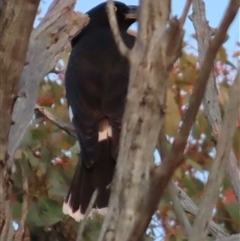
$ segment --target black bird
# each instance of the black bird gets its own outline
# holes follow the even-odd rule
[[[78,221],[82,218],[87,208],[94,190],[98,189],[98,195],[94,207],[98,209],[107,207],[110,194],[110,184],[112,180],[116,163],[118,153],[122,119],[124,110],[129,78],[129,64],[126,58],[121,55],[115,42],[110,26],[107,13],[107,3],[102,3],[87,12],[91,21],[72,41],[72,51],[69,60],[65,77],[66,93],[67,100],[73,117],[72,121],[76,128],[81,150],[80,159],[77,165],[73,179],[68,193],[65,199],[63,207],[63,212],[73,217]],[[132,48],[136,38],[126,32],[129,26],[136,21],[137,6],[128,6],[120,2],[114,2],[114,8],[121,35],[128,48]]]

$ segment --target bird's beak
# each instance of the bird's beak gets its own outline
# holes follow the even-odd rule
[[[137,13],[138,7],[136,6],[128,6],[129,10],[128,11],[125,15],[125,18],[128,19],[137,19]]]

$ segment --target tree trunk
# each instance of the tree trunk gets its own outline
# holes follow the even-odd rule
[[[0,200],[0,239],[5,241],[12,240],[13,233],[12,229],[11,208],[11,174],[12,170],[8,162],[8,155],[7,151],[8,145],[8,139],[10,128],[12,124],[12,113],[13,107],[18,95],[18,89],[20,77],[24,66],[26,64],[25,59],[29,41],[30,34],[32,30],[33,23],[39,4],[39,0],[34,0],[30,1],[24,0],[20,0],[16,1],[12,0],[5,0],[1,2],[0,28],[1,30],[0,41],[1,45],[0,52],[1,59],[0,70],[1,75],[0,86],[0,134]]]

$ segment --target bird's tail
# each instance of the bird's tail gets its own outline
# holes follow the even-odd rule
[[[91,168],[87,168],[83,162],[81,161],[78,162],[72,182],[68,193],[63,205],[63,213],[72,216],[76,221],[80,221],[83,218],[92,196],[93,192],[97,189],[98,193],[95,203],[93,207],[97,209],[101,209],[107,207],[109,199],[110,193],[110,187],[109,187],[113,177],[115,166],[115,161],[112,157],[109,144],[109,139],[106,139],[99,142],[99,155],[98,159]]]

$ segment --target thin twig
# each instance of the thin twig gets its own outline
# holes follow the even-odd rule
[[[28,211],[28,179],[25,172],[23,167],[21,167],[22,172],[23,188],[23,195],[22,212],[21,218],[20,220],[18,229],[15,234],[14,241],[17,241],[22,240],[24,233],[24,231],[25,223]]]
[[[35,112],[35,114],[40,114],[50,122],[54,125],[65,131],[67,133],[72,136],[77,137],[76,131],[73,125],[70,123],[65,122],[61,120],[55,116],[46,109],[45,108],[38,105],[36,105],[34,110]]]
[[[116,16],[114,10],[114,5],[113,0],[108,0],[107,4],[108,10],[108,15],[111,28],[116,42],[118,47],[119,47],[119,51],[120,51],[122,55],[128,57],[129,55],[130,50],[127,47],[123,41],[121,36],[120,33],[116,18]]]
[[[182,207],[179,197],[178,197],[174,183],[173,184],[172,180],[168,186],[167,190],[173,203],[173,208],[177,218],[187,237],[190,235],[191,231],[191,225]],[[168,151],[166,150],[168,150],[167,146],[168,144],[165,133],[165,126],[164,124],[159,134],[158,142],[157,147],[158,145],[160,155],[162,160],[167,157]]]
[[[240,74],[238,74],[232,87],[230,93],[231,98],[229,100],[224,117],[217,146],[217,152],[216,157],[212,166],[207,185],[205,192],[203,196],[202,201],[199,207],[199,211],[194,222],[192,233],[189,239],[191,241],[200,241],[206,238],[210,220],[211,220],[212,216],[212,211],[217,200],[219,195],[219,190],[223,180],[227,163],[229,159],[230,152],[232,145],[232,140],[234,132],[236,128],[236,124],[238,116],[238,110],[240,103],[239,95],[240,89]]]
[[[187,15],[188,14],[191,4],[192,4],[192,0],[187,0],[187,1],[184,8],[182,15],[179,20],[181,25],[182,27],[185,22],[187,17]]]
[[[83,234],[84,228],[86,224],[87,219],[92,209],[97,197],[98,193],[98,192],[99,191],[95,190],[92,195],[91,199],[88,206],[84,217],[80,224],[77,237],[76,241],[80,241],[82,240],[82,236]]]

